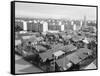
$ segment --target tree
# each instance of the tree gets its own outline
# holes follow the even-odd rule
[[[16,24],[15,29],[16,32],[24,30],[18,25],[17,26]]]

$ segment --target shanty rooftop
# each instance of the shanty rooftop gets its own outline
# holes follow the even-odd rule
[[[68,44],[70,45],[66,45],[64,46],[65,50],[63,51],[67,52],[72,51],[77,49],[77,47],[76,47],[72,44]]]
[[[80,41],[85,38],[83,36],[79,36],[75,35],[72,37],[72,40],[75,42]]]
[[[39,53],[39,55],[43,61],[46,61],[48,59],[52,59],[52,55],[53,51],[47,51],[43,53]]]
[[[75,64],[79,63],[81,61],[86,58],[90,55],[91,55],[91,53],[92,51],[86,48],[80,48],[80,49],[73,53],[67,56],[68,59]]]
[[[57,65],[61,67],[66,69],[67,70],[71,65],[68,59],[66,58],[68,57],[65,57],[61,58],[57,60],[56,61]],[[69,64],[70,64],[70,65],[69,66]]]
[[[67,56],[68,60],[75,64],[79,63],[81,60],[76,54],[77,53],[73,53]]]

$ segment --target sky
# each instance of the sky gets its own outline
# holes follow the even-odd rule
[[[32,17],[30,18],[34,17],[47,18],[61,18],[76,19],[83,19],[85,15],[86,17],[86,19],[89,20],[96,20],[96,7],[89,7],[77,6],[73,6],[69,5],[71,6],[67,5],[58,5],[44,4],[30,3],[24,3],[16,2],[15,5],[15,16],[18,17]]]

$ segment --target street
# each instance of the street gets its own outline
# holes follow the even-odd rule
[[[42,70],[33,65],[29,63],[23,59],[22,58],[21,56],[17,55],[15,55],[15,70],[16,74],[18,74],[22,73],[20,74],[25,73],[30,73],[43,72]]]

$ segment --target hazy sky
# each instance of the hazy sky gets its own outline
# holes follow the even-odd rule
[[[16,2],[15,5],[15,14],[16,18],[17,16],[32,17],[44,17],[48,18],[46,17],[57,18],[61,18],[65,17],[63,18],[78,19],[83,19],[83,18],[85,15],[88,20],[95,20],[96,18],[96,8],[94,7],[90,7],[76,6],[71,6],[61,5],[57,5],[43,4],[29,3],[22,3]]]

